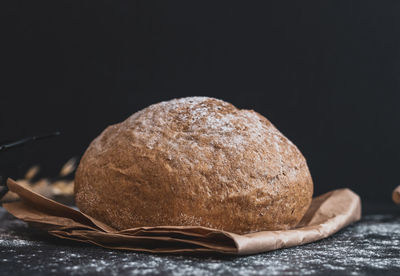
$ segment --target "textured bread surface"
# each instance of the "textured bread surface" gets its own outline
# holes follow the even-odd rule
[[[190,97],[167,101],[152,105],[134,114],[123,122],[107,127],[90,145],[81,160],[75,176],[75,197],[77,206],[85,213],[118,229],[124,229],[143,226],[202,226],[220,229],[240,234],[265,230],[289,229],[297,225],[310,205],[313,191],[313,182],[305,159],[297,147],[282,134],[263,116],[252,110],[241,110],[226,102],[209,97]]]

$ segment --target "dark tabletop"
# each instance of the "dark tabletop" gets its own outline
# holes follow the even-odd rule
[[[365,208],[363,217],[361,221],[350,226],[329,238],[310,244],[251,256],[237,257],[217,255],[161,255],[109,250],[94,246],[57,239],[28,226],[23,222],[15,219],[2,208],[0,208],[0,275],[26,274],[33,275],[69,275],[90,274],[113,275],[151,275],[155,274],[172,275],[225,275],[229,274],[242,275],[312,275],[316,274],[339,275],[375,275],[379,273],[400,275],[400,208],[389,204],[387,205],[370,205]]]

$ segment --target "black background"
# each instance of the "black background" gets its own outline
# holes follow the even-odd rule
[[[399,184],[400,149],[399,112],[400,90],[400,1],[122,1],[11,1],[0,5],[3,20],[1,66],[3,70],[0,93],[0,141],[60,130],[63,136],[0,154],[0,169],[14,178],[22,177],[31,164],[41,164],[43,176],[55,176],[64,162],[74,156],[80,157],[88,145],[107,125],[122,121],[131,114],[153,103],[173,98],[194,95],[212,96],[226,100],[241,108],[254,109],[268,118],[290,139],[296,144],[306,157],[315,183],[315,194],[342,187],[349,187],[359,193],[365,201],[389,201],[392,189]]]

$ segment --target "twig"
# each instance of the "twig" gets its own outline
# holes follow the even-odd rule
[[[25,138],[9,143],[5,144],[0,146],[0,151],[2,151],[15,147],[20,146],[32,141],[35,141],[44,139],[60,135],[60,133],[61,132],[57,131],[56,132],[38,136],[33,136]]]

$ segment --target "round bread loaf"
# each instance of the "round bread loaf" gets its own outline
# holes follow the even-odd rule
[[[241,110],[226,102],[209,97],[189,97],[154,104],[134,114],[123,122],[107,127],[90,145],[81,160],[75,176],[75,197],[77,206],[85,213],[118,229],[124,229],[145,226],[201,226],[219,229],[241,234],[256,231],[286,229],[296,226],[303,216],[311,203],[313,188],[312,179],[305,159],[295,145],[277,130],[266,118],[251,110]]]

